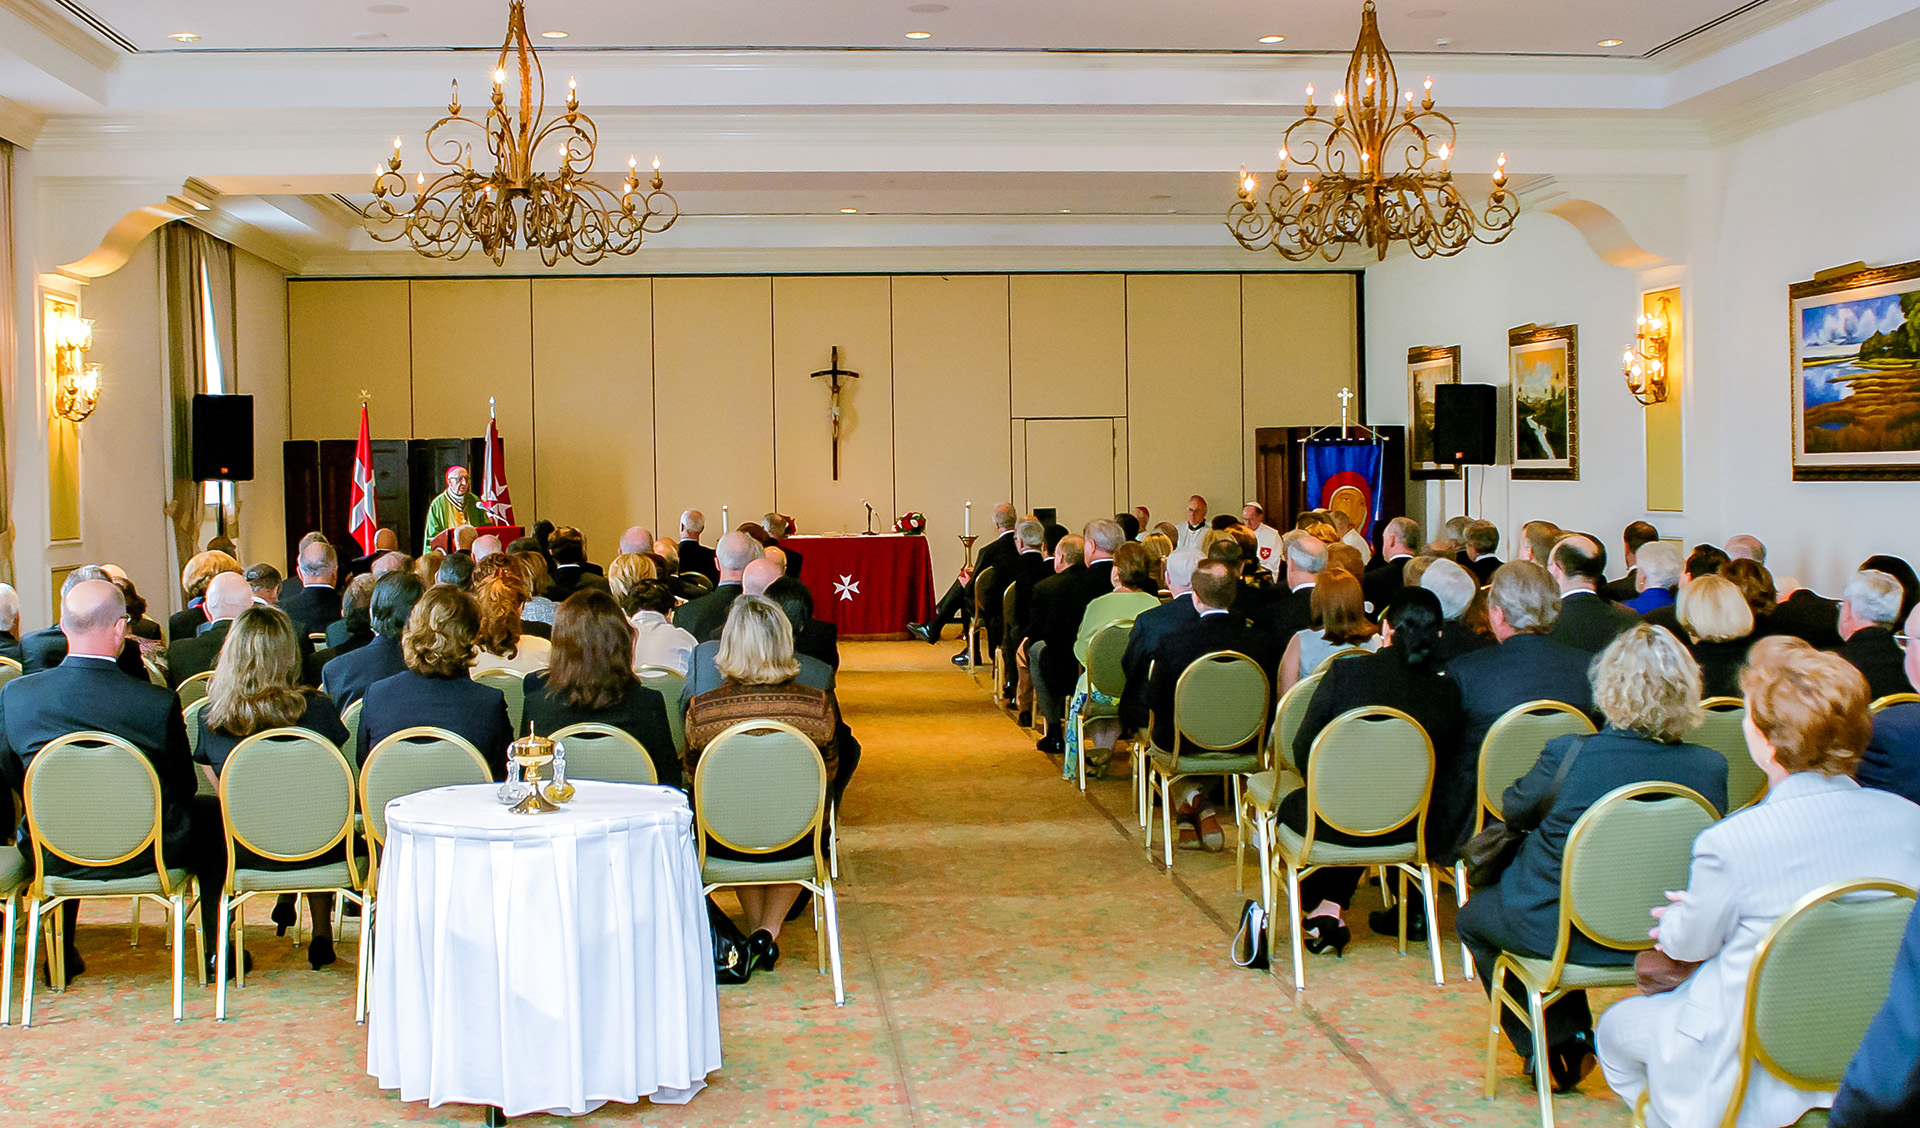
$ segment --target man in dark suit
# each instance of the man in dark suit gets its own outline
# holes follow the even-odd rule
[[[13,788],[22,788],[32,760],[49,741],[76,731],[97,731],[124,738],[150,762],[160,783],[161,848],[170,867],[194,869],[206,889],[218,889],[225,876],[225,850],[217,803],[204,805],[196,818],[196,785],[179,698],[171,691],[121,675],[114,664],[127,639],[126,601],[120,587],[105,579],[86,579],[62,592],[61,622],[67,641],[66,655],[57,667],[13,680],[0,691],[0,764]],[[114,866],[84,870],[86,877],[131,877],[155,872],[150,854]],[[75,976],[85,968],[73,946],[77,902],[66,907],[68,972]],[[202,927],[213,934],[218,897],[202,897]],[[48,857],[51,873],[83,872],[68,862]],[[12,824],[12,803],[5,803],[5,822]],[[22,852],[33,865],[33,853],[23,839]]]
[[[402,637],[415,604],[426,588],[415,572],[407,570],[386,574],[376,583],[370,609],[370,621],[376,633],[372,641],[362,647],[341,655],[326,663],[322,671],[321,686],[342,711],[362,696],[370,684],[406,670],[402,649]]]
[[[743,575],[743,591],[748,594],[763,594],[780,606],[787,615],[795,631],[795,649],[797,654],[814,658],[837,670],[841,661],[837,645],[837,625],[813,617],[813,598],[809,587],[788,575],[777,575],[768,582],[761,591],[755,592],[755,572],[762,565],[777,570],[780,566],[769,558],[751,563]]]
[[[1491,582],[1492,575],[1502,563],[1496,554],[1500,538],[1498,527],[1484,520],[1477,520],[1468,524],[1463,534],[1465,561],[1463,565],[1474,575],[1479,586],[1484,586]]]
[[[341,599],[337,586],[338,558],[333,545],[318,540],[301,551],[297,566],[297,573],[302,585],[298,591],[282,595],[279,608],[288,614],[301,634],[322,633],[340,617]]]
[[[1792,589],[1780,598],[1773,614],[1767,618],[1771,633],[1793,635],[1820,649],[1834,649],[1842,643],[1842,637],[1838,628],[1839,602],[1821,596],[1810,588],[1798,587]]]
[[[1376,616],[1382,611],[1402,587],[1405,569],[1423,541],[1419,523],[1403,516],[1392,519],[1386,526],[1382,539],[1381,561],[1368,569],[1362,580],[1363,595]]]
[[[203,604],[208,620],[195,635],[175,640],[167,649],[168,687],[177,691],[181,683],[194,676],[214,669],[222,646],[234,619],[253,605],[252,592],[246,580],[237,573],[224,573],[214,577],[208,586]]]
[[[1032,724],[1031,681],[1023,681],[1023,671],[1015,655],[1025,638],[1034,586],[1054,573],[1053,567],[1044,552],[1044,526],[1036,519],[1028,516],[1015,525],[1015,539],[1018,550],[1010,562],[996,566],[992,586],[1000,589],[990,596],[990,605],[998,609],[1005,608],[1007,591],[1013,591],[1013,619],[1000,622],[1000,648],[1003,654],[1003,671],[1007,680],[1002,692],[1006,699],[1016,701],[1022,727]]]
[[[346,572],[349,577],[371,573],[373,562],[388,552],[397,551],[399,547],[398,535],[390,528],[383,527],[376,531],[373,551],[354,557],[348,561]]]
[[[1836,651],[1864,675],[1868,684],[1870,699],[1915,691],[1905,669],[1905,657],[1893,634],[1893,624],[1897,620],[1904,593],[1898,580],[1885,572],[1862,570],[1849,579],[1838,612],[1838,630],[1844,641]]]
[[[21,660],[24,673],[35,673],[60,666],[68,655],[68,636],[57,623],[51,627],[25,635],[20,641]],[[125,637],[115,663],[121,671],[136,679],[149,680],[147,669],[141,659],[138,644],[132,637]],[[80,583],[92,581],[112,582],[111,575],[97,565],[84,565],[69,573],[61,587],[62,601]]]
[[[704,515],[698,510],[689,509],[682,514],[679,522],[680,538],[677,547],[679,572],[705,574],[710,580],[719,581],[719,574],[715,550],[700,544],[700,538],[705,528]]]
[[[1854,774],[1860,786],[1889,791],[1920,804],[1920,703],[1905,703],[1885,707],[1872,717],[1872,735]],[[1909,644],[1903,653],[1903,671],[1910,682],[1920,681],[1920,647]],[[1920,629],[1920,607],[1909,615],[1904,630],[1910,636]]]
[[[1659,540],[1658,530],[1648,522],[1637,520],[1624,527],[1622,539],[1628,571],[1621,579],[1603,583],[1600,589],[1603,595],[1614,602],[1625,603],[1634,599],[1640,594],[1637,558],[1640,548]]]
[[[1001,565],[1013,561],[1019,550],[1015,529],[1015,512],[1011,503],[1001,503],[995,506],[993,518],[996,530],[996,538],[979,550],[972,565],[962,570],[938,602],[932,619],[925,623],[909,623],[906,628],[916,639],[937,644],[946,625],[957,620],[964,626],[971,621],[975,592],[974,579],[990,567],[996,568],[994,583],[1001,584]],[[964,650],[953,659],[956,665],[965,665],[967,656]]]
[[[697,641],[705,641],[718,636],[725,623],[731,604],[742,592],[742,578],[746,566],[763,555],[758,543],[745,533],[731,532],[722,535],[714,552],[720,581],[713,591],[687,602],[674,611],[672,618],[674,624],[691,633]]]
[[[554,561],[550,586],[545,596],[557,603],[562,602],[577,590],[592,587],[608,590],[603,570],[587,561],[584,535],[576,527],[560,526],[555,528],[549,540],[549,548]]]
[[[1596,590],[1604,578],[1606,563],[1605,549],[1595,539],[1584,534],[1570,533],[1559,539],[1549,555],[1548,571],[1560,588],[1561,606],[1552,630],[1552,639],[1564,645],[1596,655],[1617,637],[1642,621],[1635,613],[1609,601]]]
[[[279,581],[274,592],[261,592],[264,601],[277,605],[281,600],[292,596],[300,590],[303,584],[298,568],[299,561],[310,547],[317,543],[323,544],[330,543],[322,532],[315,530],[304,534],[299,541],[291,564],[289,574]]]
[[[1173,597],[1159,607],[1142,612],[1137,616],[1122,658],[1124,681],[1119,711],[1121,716],[1145,717],[1150,712],[1145,698],[1148,675],[1167,640],[1178,635],[1197,621],[1200,615],[1191,588],[1192,575],[1203,559],[1197,549],[1179,549],[1168,555],[1164,565],[1165,580]]]
[[[1295,634],[1312,626],[1312,594],[1319,575],[1326,568],[1328,545],[1311,535],[1296,529],[1282,535],[1280,553],[1284,563],[1283,574],[1288,593],[1269,600],[1251,617],[1254,627],[1262,632],[1283,652]]]
[[[1065,701],[1071,696],[1080,668],[1073,651],[1086,608],[1096,597],[1113,592],[1113,554],[1125,540],[1120,524],[1108,517],[1089,522],[1079,545],[1085,563],[1072,565],[1035,586],[1033,614],[1028,625],[1028,665],[1035,684],[1037,711],[1049,720],[1048,734],[1039,744],[1041,751],[1060,752]],[[1067,554],[1067,540],[1062,541],[1061,551]]]
[[[1497,645],[1458,656],[1445,669],[1460,687],[1464,719],[1460,752],[1448,761],[1458,766],[1455,773],[1435,779],[1427,836],[1435,859],[1449,865],[1470,833],[1477,797],[1477,771],[1482,741],[1493,724],[1511,708],[1536,700],[1562,701],[1590,714],[1594,712],[1588,670],[1591,654],[1562,645],[1549,636],[1564,607],[1558,588],[1546,570],[1529,562],[1509,562],[1496,571],[1489,592],[1489,619]]]

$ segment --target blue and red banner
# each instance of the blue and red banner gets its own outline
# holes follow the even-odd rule
[[[1371,542],[1378,509],[1382,466],[1382,448],[1377,443],[1356,441],[1311,441],[1306,444],[1306,502],[1309,507],[1345,511],[1363,535]]]

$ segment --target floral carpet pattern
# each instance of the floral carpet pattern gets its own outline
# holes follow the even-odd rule
[[[950,648],[907,642],[844,645],[840,700],[865,754],[844,805],[841,894],[848,1005],[835,1008],[829,981],[814,971],[808,917],[787,928],[780,967],[721,993],[724,1067],[686,1107],[608,1105],[586,1118],[522,1117],[513,1124],[803,1125],[823,1128],[1118,1125],[1528,1126],[1538,1124],[1536,1097],[1503,1047],[1499,1097],[1482,1100],[1487,1010],[1479,985],[1460,980],[1458,945],[1444,948],[1448,984],[1434,987],[1424,944],[1403,955],[1364,924],[1374,894],[1363,892],[1346,957],[1309,956],[1306,992],[1292,991],[1282,951],[1279,978],[1234,968],[1226,951],[1243,896],[1234,891],[1233,855],[1180,851],[1171,877],[1147,860],[1126,781],[1093,781],[1085,798],[990,699],[985,672],[971,679],[948,664]],[[229,997],[229,1021],[214,1023],[212,990],[188,982],[185,1023],[170,1022],[166,936],[149,907],[138,947],[129,946],[126,910],[94,905],[84,910],[77,938],[88,969],[64,995],[39,990],[33,1029],[14,1026],[0,1030],[0,1126],[479,1125],[480,1108],[402,1103],[366,1075],[365,1029],[352,1022],[354,925],[339,946],[340,962],[316,974],[290,936],[276,939],[260,904],[248,916],[255,971]],[[1561,1125],[1625,1125],[1629,1116],[1596,1075],[1554,1104]]]

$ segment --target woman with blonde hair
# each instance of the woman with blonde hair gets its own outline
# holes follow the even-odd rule
[[[470,677],[480,626],[479,612],[470,596],[449,585],[430,587],[414,605],[401,641],[406,670],[371,684],[364,693],[356,761],[364,763],[370,750],[386,737],[411,726],[442,727],[467,740],[477,749],[497,780],[505,777],[506,751],[514,736],[502,690],[474,682]]]
[[[522,633],[522,610],[530,595],[527,576],[518,563],[504,554],[494,554],[480,561],[473,571],[472,592],[480,615],[480,629],[476,640],[479,650],[473,665],[474,670],[509,669],[525,673],[545,668],[549,662],[551,645],[548,639]]]
[[[1815,651],[1801,639],[1779,636],[1756,642],[1740,681],[1748,707],[1744,728],[1748,753],[1769,779],[1766,798],[1705,829],[1695,840],[1688,888],[1667,894],[1671,904],[1654,909],[1656,948],[1675,961],[1700,963],[1678,986],[1666,992],[1625,999],[1609,1009],[1599,1025],[1599,1056],[1609,1084],[1631,1108],[1645,1092],[1649,1125],[1718,1124],[1734,1096],[1746,992],[1756,948],[1772,924],[1809,893],[1835,883],[1867,879],[1920,887],[1920,808],[1900,796],[1859,786],[1852,776],[1872,731],[1867,684],[1860,672],[1837,655]],[[1748,1081],[1737,1124],[1741,1128],[1794,1124],[1810,1109],[1831,1105],[1834,1093],[1798,1089],[1763,1069],[1754,1069]]]
[[[1499,883],[1475,890],[1457,917],[1458,936],[1471,954],[1483,989],[1491,990],[1489,975],[1500,952],[1550,960],[1556,946],[1563,853],[1572,825],[1598,800],[1621,786],[1660,782],[1682,785],[1702,794],[1719,811],[1727,804],[1727,763],[1717,751],[1684,740],[1702,722],[1700,670],[1683,645],[1667,630],[1643,623],[1618,636],[1595,660],[1591,672],[1594,704],[1607,725],[1595,735],[1561,737],[1547,743],[1534,767],[1503,794],[1502,809],[1513,814],[1508,823],[1531,830]],[[1545,1039],[1554,1089],[1563,1091],[1576,1085],[1593,1068],[1593,1021],[1584,991],[1572,991],[1547,1007]],[[1631,966],[1635,953],[1602,946],[1575,930],[1566,956],[1571,964]],[[1500,1019],[1529,1076],[1538,1046],[1524,1024],[1503,1008]],[[1553,783],[1566,764],[1557,792]]]
[[[291,619],[277,608],[256,605],[236,617],[224,641],[207,689],[207,702],[195,720],[199,728],[193,757],[215,784],[227,758],[243,739],[270,729],[293,727],[306,728],[342,748],[349,736],[332,699],[300,684],[299,639]],[[307,957],[315,971],[334,962],[331,926],[331,895],[308,894],[313,926]],[[259,857],[240,847],[236,864],[247,869],[296,869],[336,861],[344,856],[344,846],[324,858],[284,864]],[[298,919],[292,895],[285,895],[275,905],[272,917],[281,934]],[[206,814],[219,819],[217,799]],[[217,891],[207,891],[208,899],[217,901]]]
[[[1736,583],[1716,573],[1689,580],[1679,590],[1675,606],[1677,621],[1701,672],[1705,696],[1739,696],[1741,672],[1754,639],[1755,618],[1750,602]]]
[[[668,583],[660,577],[659,566],[653,556],[646,554],[622,554],[608,568],[610,591],[633,628],[632,665],[636,671],[649,665],[673,670],[685,676],[696,642],[692,634],[670,622],[667,617],[674,607],[674,599]]]
[[[796,682],[800,667],[795,655],[791,622],[779,605],[764,596],[741,596],[732,602],[714,660],[723,685],[691,698],[684,720],[687,745],[686,777],[694,779],[699,757],[711,742],[733,725],[745,721],[772,720],[792,725],[812,740],[821,753],[829,782],[837,777],[837,706],[831,693]],[[755,967],[771,968],[779,957],[777,938],[784,921],[803,889],[796,884],[741,887],[737,894],[749,920],[749,958]],[[815,843],[805,839],[779,852],[751,856],[757,860],[811,858]],[[710,856],[729,858],[746,857],[716,844],[709,847]]]

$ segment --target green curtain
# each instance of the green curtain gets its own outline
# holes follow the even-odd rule
[[[206,511],[201,484],[193,481],[191,467],[191,397],[207,389],[206,377],[210,356],[215,354],[230,375],[234,352],[233,317],[234,273],[231,246],[198,229],[177,221],[161,228],[161,256],[166,302],[173,486],[165,510],[174,528],[177,567],[182,569],[199,548]]]

